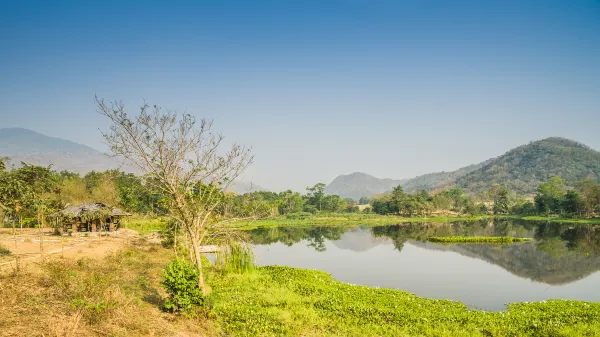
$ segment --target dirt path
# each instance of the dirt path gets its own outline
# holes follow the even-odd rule
[[[133,238],[137,237],[137,233],[132,231],[119,231],[109,236],[56,236],[45,233],[43,236],[43,254],[44,258],[52,258],[58,256],[72,258],[86,257],[97,258],[105,256],[110,252],[116,251],[125,245]],[[7,256],[0,256],[0,272],[12,271],[16,269],[17,265],[17,257],[19,262],[19,268],[23,268],[41,259],[42,255],[39,235],[36,230],[26,230],[17,233],[16,237],[6,231],[0,232],[0,245],[10,250],[11,254]]]

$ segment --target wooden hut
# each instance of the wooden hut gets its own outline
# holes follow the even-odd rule
[[[121,217],[132,215],[118,208],[113,208],[101,203],[85,203],[83,204],[68,206],[63,210],[52,215],[57,218],[57,230],[61,232],[70,230],[74,232],[84,231],[89,232],[110,231],[114,231],[119,228]]]

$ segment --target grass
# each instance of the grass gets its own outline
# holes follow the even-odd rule
[[[406,217],[378,215],[349,214],[323,215],[324,216],[317,215],[313,217],[304,219],[290,219],[283,217],[249,221],[241,221],[236,223],[236,227],[240,229],[249,229],[270,227],[291,226],[301,226],[316,225],[320,226],[359,225],[370,225],[374,226],[381,225],[389,225],[403,223],[421,223],[430,222],[443,223],[459,221],[475,221],[493,218],[490,216],[451,216],[443,217],[439,216],[433,217]]]
[[[565,218],[561,217],[541,216],[526,216],[518,218],[520,219],[528,221],[545,221],[558,223],[577,224],[592,224],[596,225],[596,224],[600,225],[600,218],[593,218],[589,219],[585,218]]]
[[[165,229],[167,220],[162,217],[152,217],[138,216],[134,216],[126,220],[121,224],[121,228],[125,228],[135,230],[143,234],[159,231],[163,231]]]
[[[464,304],[447,300],[424,299],[404,291],[352,285],[337,281],[325,272],[274,266],[258,267],[253,273],[216,276],[211,281],[213,292],[211,299],[213,312],[226,335],[237,336],[596,336],[600,335],[600,303],[556,300],[533,303],[517,303],[508,305],[508,310],[500,312],[487,312],[468,309]],[[361,271],[358,265],[356,273]]]
[[[175,254],[157,244],[151,245],[139,241],[130,247],[101,259],[72,259],[52,258],[38,270],[12,275],[0,275],[0,323],[2,336],[277,336],[594,336],[600,335],[600,304],[577,301],[554,301],[510,304],[504,312],[488,312],[471,310],[459,302],[421,298],[404,291],[353,285],[337,281],[325,272],[274,266],[255,268],[243,274],[206,270],[207,281],[212,291],[206,301],[207,306],[198,310],[195,319],[160,311],[165,294],[159,286],[163,269]]]
[[[48,262],[38,269],[28,268],[29,273],[7,274],[0,276],[0,336],[195,336],[212,336],[217,335],[216,325],[202,316],[192,319],[164,313],[160,309],[165,296],[158,283],[162,280],[162,270],[173,257],[173,253],[156,245],[137,245],[101,259],[64,259],[56,257],[48,258]]]
[[[439,237],[433,236],[426,239],[431,242],[448,244],[461,243],[468,243],[475,244],[479,243],[484,244],[490,243],[495,244],[509,244],[513,243],[533,241],[533,238],[519,238],[504,236],[499,237],[485,236],[443,236]]]
[[[6,247],[2,245],[0,245],[0,257],[7,256],[11,255],[11,251]]]
[[[531,221],[544,221],[560,223],[583,224],[600,224],[600,218],[587,219],[534,216],[502,215],[462,216],[406,217],[386,215],[346,213],[339,214],[317,215],[307,218],[288,218],[284,216],[273,218],[249,221],[242,221],[236,223],[237,228],[246,230],[248,229],[273,227],[288,226],[308,226],[312,225],[325,226],[356,225],[365,225],[370,226],[389,225],[403,223],[444,223],[460,221],[474,221],[490,219],[509,219]]]
[[[427,222],[440,223],[444,223],[460,221],[474,221],[497,218],[504,219],[510,219],[532,221],[544,221],[560,223],[583,224],[600,224],[600,218],[588,219],[533,216],[504,215],[462,216],[406,217],[372,214],[350,213],[340,213],[336,214],[331,214],[317,215],[306,218],[288,218],[284,216],[273,218],[248,221],[242,221],[235,223],[235,228],[246,230],[257,228],[261,228],[287,226],[305,226],[316,225],[320,226],[361,225],[373,226],[388,225],[403,223],[423,223]],[[135,216],[123,222],[122,227],[135,230],[143,234],[158,231],[164,231],[166,224],[166,219],[162,217],[149,217]]]

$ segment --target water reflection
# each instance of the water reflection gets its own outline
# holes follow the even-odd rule
[[[499,220],[495,221],[459,222],[448,224],[406,224],[368,228],[316,227],[289,227],[257,229],[250,232],[250,238],[255,245],[259,264],[276,264],[324,270],[341,280],[352,283],[404,289],[422,296],[460,300],[472,306],[492,310],[502,309],[504,303],[519,301],[532,301],[553,298],[561,298],[600,301],[595,285],[600,282],[600,250],[600,226],[556,224],[552,223]],[[512,245],[470,244],[443,245],[427,242],[426,237],[447,235],[532,237],[536,241]]]

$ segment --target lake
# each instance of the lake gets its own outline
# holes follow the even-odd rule
[[[258,265],[281,265],[326,271],[340,281],[356,284],[405,290],[422,297],[460,301],[473,308],[494,311],[505,309],[505,303],[540,301],[550,299],[568,299],[598,302],[600,298],[600,226],[584,225],[572,225],[504,220],[438,224],[405,224],[375,227],[288,227],[256,229],[249,232],[254,248]],[[452,235],[481,236],[506,236],[535,238],[532,242],[505,245],[489,244],[457,244],[445,245],[426,242],[428,236],[448,236]]]

